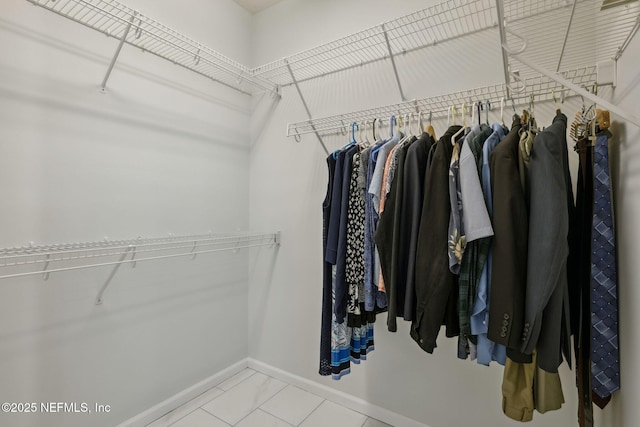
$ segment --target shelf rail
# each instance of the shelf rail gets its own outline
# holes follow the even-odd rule
[[[347,134],[347,128],[352,122],[363,123],[368,121],[388,119],[391,115],[402,116],[421,112],[434,118],[446,118],[449,109],[453,104],[457,107],[466,102],[469,106],[474,102],[490,102],[493,107],[499,106],[502,99],[510,105],[529,105],[532,93],[537,101],[552,100],[554,94],[559,98],[568,98],[574,94],[563,85],[547,76],[529,78],[520,82],[522,91],[518,93],[512,91],[509,98],[507,85],[503,83],[420,99],[351,112],[320,118],[287,124],[287,136],[298,136],[316,131],[322,135],[339,134]],[[590,89],[596,82],[596,66],[591,66],[563,72],[562,76],[576,86]]]
[[[152,238],[141,238],[126,240],[109,240],[89,242],[6,248],[0,250],[0,280],[27,276],[42,275],[44,280],[48,279],[51,273],[109,266],[114,267],[98,295],[96,304],[102,303],[102,295],[122,264],[129,263],[133,269],[138,262],[181,257],[189,257],[194,260],[201,254],[228,251],[237,252],[242,249],[280,245],[280,233],[259,233],[240,232],[236,233],[214,234],[213,233]]]
[[[125,43],[152,54],[245,94],[252,94],[266,92],[277,92],[277,85],[254,74],[251,69],[194,40],[189,37],[174,30],[115,0],[26,0],[33,4],[119,40],[121,44]],[[109,67],[109,73],[116,60],[119,48]],[[101,88],[106,85],[107,74]]]

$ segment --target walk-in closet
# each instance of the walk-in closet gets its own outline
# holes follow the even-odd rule
[[[0,425],[15,427],[193,427],[312,426],[503,427],[636,427],[640,414],[639,330],[640,174],[640,38],[639,0],[394,0],[3,0],[0,15]]]

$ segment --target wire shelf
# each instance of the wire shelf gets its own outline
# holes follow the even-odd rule
[[[236,251],[241,249],[279,244],[279,233],[260,233],[236,232],[238,233],[185,235],[156,238],[141,238],[125,240],[101,241],[7,248],[0,249],[0,279],[42,274],[48,277],[49,273],[105,266],[115,266],[126,262],[134,264],[143,261],[188,256],[194,257],[200,254],[224,251]],[[124,259],[130,255],[129,261]]]
[[[403,115],[421,112],[426,115],[430,114],[435,118],[442,118],[447,116],[448,109],[453,105],[457,107],[466,102],[469,107],[474,102],[489,102],[495,107],[500,105],[501,99],[507,97],[506,84],[497,84],[462,91],[368,109],[321,118],[287,124],[287,136],[293,136],[317,132],[323,135],[327,135],[341,133],[346,134],[350,124],[356,122],[361,124],[366,121],[387,119],[392,115]],[[559,83],[546,77],[537,76],[527,79],[520,83],[521,93],[511,92],[512,99],[515,105],[525,105],[529,103],[532,93],[536,101],[552,100],[555,93],[557,99],[566,98],[573,95]],[[590,66],[564,72],[562,76],[575,84],[584,87],[591,87],[596,81],[596,66]]]
[[[394,55],[405,54],[466,35],[497,27],[497,14],[494,0],[475,0],[469,1],[449,0],[439,4],[358,32],[325,44],[258,67],[253,70],[256,76],[262,77],[282,86],[294,83],[286,64],[289,65],[298,82],[312,79],[389,58],[390,53]]]
[[[26,0],[32,3],[114,38],[120,39],[126,34],[125,43],[174,63],[212,80],[247,94],[251,94],[276,90],[276,85],[257,76],[247,67],[192,39],[114,0]]]
[[[640,2],[634,1],[623,5],[602,10],[602,0],[569,0],[565,1],[551,0],[532,1],[524,0],[505,0],[505,14],[506,26],[516,34],[507,34],[507,43],[515,49],[522,44],[521,37],[527,40],[527,46],[524,55],[532,62],[548,70],[559,71],[592,65],[602,61],[619,58],[630,40],[638,29],[640,16]],[[531,77],[537,73],[511,57],[510,66],[512,71],[518,70],[523,78]]]

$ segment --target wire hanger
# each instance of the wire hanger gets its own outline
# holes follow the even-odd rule
[[[504,118],[504,114],[505,98],[503,97],[501,97],[500,106],[500,118],[501,124],[504,128],[505,127]]]

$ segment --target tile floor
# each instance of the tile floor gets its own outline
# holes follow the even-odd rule
[[[288,427],[292,426],[313,427],[337,426],[344,427],[391,427],[386,424],[291,385],[250,369],[246,369],[180,407],[163,416],[146,427],[226,427],[230,426],[247,427]]]

